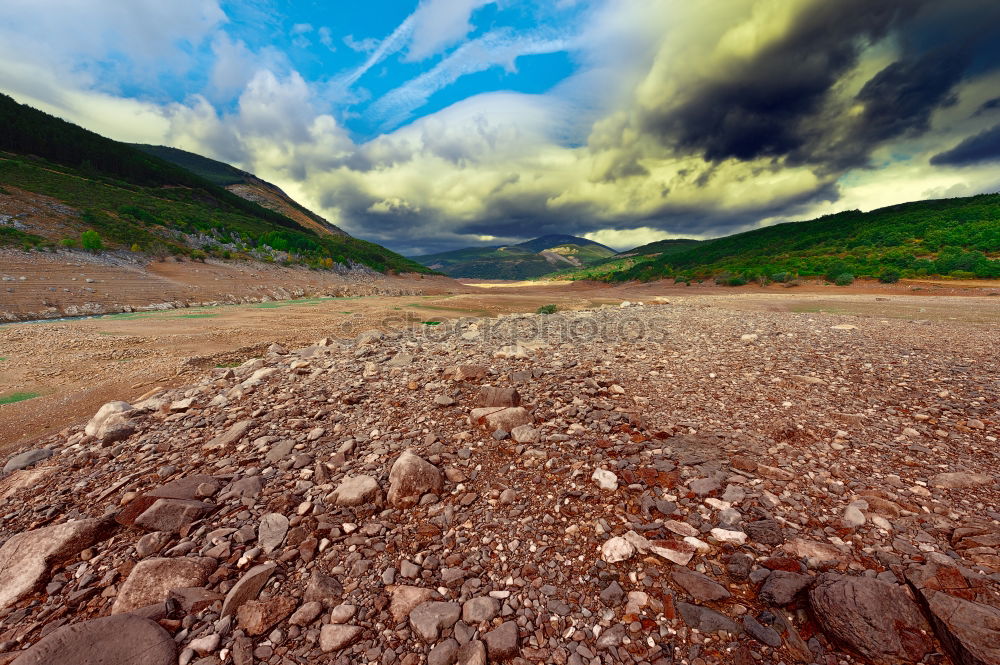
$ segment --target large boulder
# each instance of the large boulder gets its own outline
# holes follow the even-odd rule
[[[127,417],[123,415],[133,410],[132,404],[122,401],[113,401],[103,405],[91,419],[85,427],[85,434],[99,439],[103,439],[106,433],[113,428],[126,422]]]
[[[152,558],[141,561],[133,569],[119,591],[111,610],[112,615],[125,613],[167,600],[171,592],[177,589],[203,586],[217,566],[214,559],[206,557],[178,557],[176,558]]]
[[[417,504],[422,495],[429,493],[440,494],[443,484],[442,475],[438,468],[408,450],[400,455],[391,468],[389,478],[388,500],[391,505],[398,508],[407,508]]]
[[[171,635],[156,623],[136,615],[122,614],[63,626],[52,632],[16,658],[11,665],[175,665],[177,661],[176,644]]]
[[[10,458],[3,467],[3,473],[9,473],[27,468],[52,456],[54,452],[48,449],[42,448],[40,449],[35,449],[23,452]]]
[[[0,549],[0,610],[10,606],[29,594],[44,582],[51,566],[69,559],[85,549],[109,537],[117,526],[110,520],[88,519],[68,522],[18,534],[10,538]]]
[[[895,665],[920,662],[926,654],[936,650],[930,635],[930,628],[917,606],[899,586],[867,577],[848,577],[835,574],[824,574],[809,592],[809,598],[814,615],[827,634],[873,662]]]

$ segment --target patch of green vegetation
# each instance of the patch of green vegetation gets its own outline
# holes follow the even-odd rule
[[[655,257],[634,257],[631,265],[620,265],[605,271],[598,265],[588,277],[612,282],[634,280],[645,281],[670,277],[684,281],[709,278],[724,273],[755,281],[763,274],[783,283],[791,283],[794,275],[804,277],[825,276],[831,283],[842,274],[874,278],[894,272],[902,278],[937,276],[1000,278],[1000,194],[986,194],[972,197],[922,201],[893,206],[864,213],[856,210],[826,216],[809,221],[785,223],[703,242]]]
[[[547,315],[556,313],[557,309],[557,305],[553,304],[547,304],[538,308],[536,311],[537,314]]]
[[[36,398],[42,395],[40,393],[32,392],[14,392],[4,396],[0,396],[0,405],[10,404]]]
[[[214,235],[220,242],[268,252],[289,252],[288,262],[319,269],[358,262],[379,271],[432,272],[427,268],[378,245],[350,237],[318,233],[285,216],[240,197],[178,165],[101,136],[0,95],[0,152],[0,182],[49,196],[83,212],[80,218],[108,249],[123,249],[137,246],[154,256],[191,255],[199,249],[187,246],[177,233]],[[22,246],[27,250],[52,244],[36,236],[5,228],[0,230],[0,245]],[[204,250],[223,259],[231,251],[218,248]]]
[[[183,314],[174,318],[200,319],[203,318],[211,318],[219,316],[222,312],[199,312],[197,313]]]
[[[216,368],[233,368],[238,367],[243,364],[241,361],[233,361],[227,362],[215,365]]]
[[[420,322],[424,325],[431,326],[436,326],[441,324],[443,322],[439,321],[435,321],[431,320],[432,321],[424,321]]]

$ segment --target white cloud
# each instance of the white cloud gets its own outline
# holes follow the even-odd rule
[[[368,53],[375,51],[380,46],[380,40],[373,38],[355,39],[353,35],[349,34],[343,38],[344,44],[349,48],[357,52]]]
[[[622,251],[660,240],[683,238],[696,239],[701,239],[701,237],[695,237],[690,234],[680,235],[646,226],[627,229],[604,229],[584,234],[580,237],[600,243],[612,248]]]
[[[389,92],[372,105],[371,111],[387,125],[397,125],[403,121],[415,110],[427,102],[431,95],[453,83],[463,76],[501,66],[512,72],[515,68],[516,59],[521,56],[558,52],[567,49],[571,43],[570,38],[554,35],[532,34],[520,35],[508,30],[497,30],[463,44],[428,71]]]
[[[407,60],[418,61],[434,55],[464,38],[473,28],[470,22],[471,15],[476,9],[492,3],[496,0],[423,0],[412,16],[413,24],[413,34],[407,53]]]

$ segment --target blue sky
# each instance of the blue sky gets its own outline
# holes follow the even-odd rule
[[[328,0],[3,0],[0,11],[0,92],[118,140],[169,145],[232,163],[270,181],[349,232],[407,254],[524,240],[546,233],[571,233],[621,248],[670,237],[705,238],[846,209],[870,209],[903,201],[997,191],[1000,178],[1000,3],[977,0],[733,0]]]

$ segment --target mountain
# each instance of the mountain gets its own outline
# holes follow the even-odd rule
[[[326,268],[336,265],[361,264],[377,270],[428,272],[424,267],[378,245],[351,237],[294,202],[276,187],[228,165],[188,153],[157,148],[149,152],[104,137],[0,95],[0,200],[4,214],[0,216],[0,245],[19,246],[25,249],[81,245],[87,248],[128,249],[154,256],[183,255],[192,257],[249,258]],[[250,190],[234,193],[216,183],[228,175],[232,181],[226,186]],[[205,176],[178,165],[177,160],[199,169]],[[169,161],[157,156],[156,152],[173,156]]]
[[[779,278],[783,281],[793,276],[827,276],[880,277],[888,281],[904,277],[936,275],[960,278],[1000,278],[1000,194],[986,194],[972,197],[911,202],[866,212],[852,210],[807,221],[785,223],[706,241],[654,255],[643,254],[650,246],[631,251],[639,255],[623,261],[617,256],[606,264],[574,273],[571,278],[595,278],[594,272],[606,268],[597,278],[609,281],[648,280],[664,278],[702,279],[725,274],[733,282]]]
[[[295,221],[305,228],[310,228],[321,233],[331,233],[342,236],[349,237],[347,233],[324,218],[300,205],[278,187],[236,167],[193,153],[170,147],[141,144],[130,144],[135,148],[186,169],[242,198],[256,203]]]
[[[538,277],[565,268],[580,268],[594,264],[615,255],[615,251],[599,243],[570,235],[547,235],[518,244],[468,248],[435,254],[410,257],[414,260],[432,269],[453,277],[469,277],[487,279],[528,279]]]

